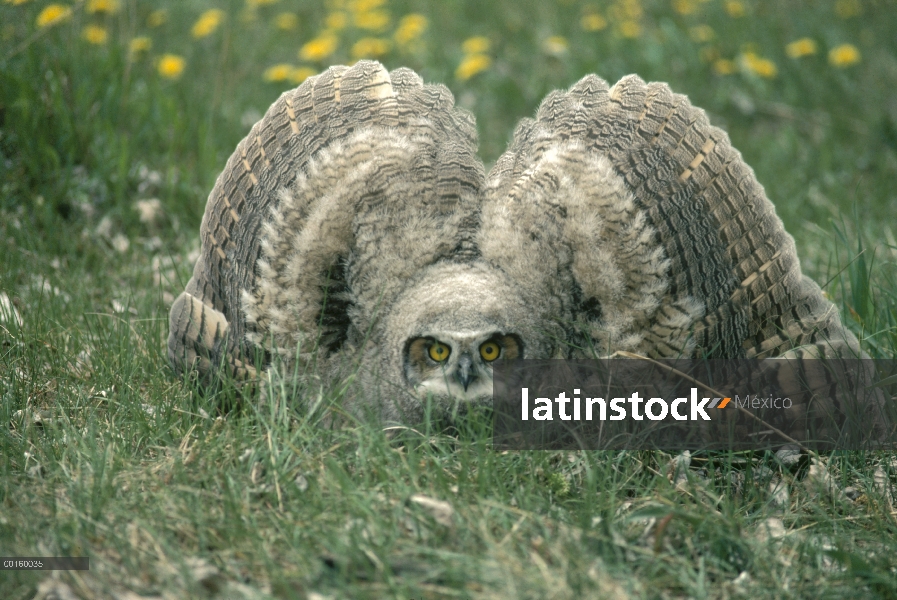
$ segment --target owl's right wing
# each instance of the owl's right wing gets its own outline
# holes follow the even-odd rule
[[[816,344],[826,354],[830,345],[858,353],[857,339],[842,324],[834,304],[825,299],[818,285],[802,274],[794,244],[751,169],[731,144],[724,130],[711,126],[705,113],[662,83],[647,83],[631,75],[612,86],[590,74],[566,91],[556,91],[545,98],[534,119],[524,119],[514,133],[514,141],[488,174],[479,242],[485,259],[525,282],[520,293],[527,295],[535,313],[555,319],[559,335],[590,345],[591,354],[605,355],[620,349],[654,356],[774,357]],[[582,333],[578,338],[568,335],[573,328]]]
[[[442,85],[424,85],[420,77],[408,68],[389,72],[378,62],[360,61],[351,67],[335,66],[281,96],[239,144],[210,193],[201,227],[201,254],[186,289],[173,304],[170,315],[169,358],[178,373],[196,371],[206,379],[219,365],[236,378],[252,377],[255,371],[250,362],[256,347],[270,356],[308,353],[319,343],[332,352],[347,342],[357,342],[373,326],[377,315],[421,268],[436,261],[472,253],[475,207],[486,174],[476,154],[476,130],[472,114],[454,107],[452,94]]]

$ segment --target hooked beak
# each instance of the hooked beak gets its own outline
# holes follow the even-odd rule
[[[476,375],[473,371],[473,366],[472,359],[466,353],[458,359],[457,369],[454,374],[455,379],[462,385],[465,392],[466,392],[470,384],[476,377]]]

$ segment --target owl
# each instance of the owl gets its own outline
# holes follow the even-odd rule
[[[351,67],[335,66],[281,96],[239,144],[210,193],[200,231],[202,248],[191,279],[171,308],[168,354],[175,371],[207,381],[219,377],[253,381],[311,365],[326,378],[355,380],[354,408],[374,406],[382,419],[400,421],[420,417],[425,401],[444,407],[491,402],[493,364],[498,359],[604,357],[623,350],[649,357],[771,358],[812,348],[821,353],[845,349],[858,353],[858,345],[816,283],[802,275],[794,244],[756,178],[723,131],[710,125],[704,112],[665,85],[627,76],[612,86],[592,74],[544,99],[534,119],[522,119],[507,150],[487,173],[478,155],[474,116],[455,105],[449,90],[401,67],[390,72],[377,62],[361,61]]]

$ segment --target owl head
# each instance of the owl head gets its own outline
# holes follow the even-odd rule
[[[418,396],[433,395],[439,397],[446,396],[463,400],[476,400],[492,396],[493,362],[499,359],[513,359],[522,357],[523,344],[518,334],[487,330],[475,331],[434,331],[408,340],[404,355],[404,373],[407,382]]]
[[[441,403],[469,402],[474,403],[491,402],[493,387],[493,365],[497,360],[549,355],[553,352],[546,346],[546,336],[538,328],[545,322],[531,313],[513,282],[501,271],[482,262],[464,263],[439,263],[432,265],[409,285],[406,291],[398,298],[382,323],[388,351],[382,355],[381,373],[393,373],[389,379],[403,382],[412,401],[420,404],[429,398]]]

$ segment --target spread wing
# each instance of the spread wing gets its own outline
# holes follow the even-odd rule
[[[389,72],[377,62],[361,61],[352,67],[333,67],[281,96],[238,146],[219,177],[207,203],[201,227],[202,252],[186,289],[172,305],[168,348],[171,364],[181,373],[197,370],[205,378],[221,364],[235,378],[253,377],[255,370],[248,362],[256,346],[270,354],[308,353],[319,342],[330,352],[359,341],[412,275],[426,264],[474,253],[475,205],[486,175],[477,154],[475,123],[471,114],[454,107],[451,93],[442,85],[424,85],[420,77],[406,68]]]
[[[556,320],[555,329],[578,332],[577,345],[600,355],[626,349],[654,356],[770,357],[812,344],[857,347],[856,338],[842,326],[836,308],[824,298],[818,285],[802,275],[794,244],[754,174],[722,130],[710,125],[704,112],[662,83],[646,83],[632,75],[611,86],[592,74],[565,91],[552,92],[542,103],[535,118],[522,120],[511,145],[487,176],[480,240],[484,258],[508,271],[531,274],[525,291],[536,311]]]

